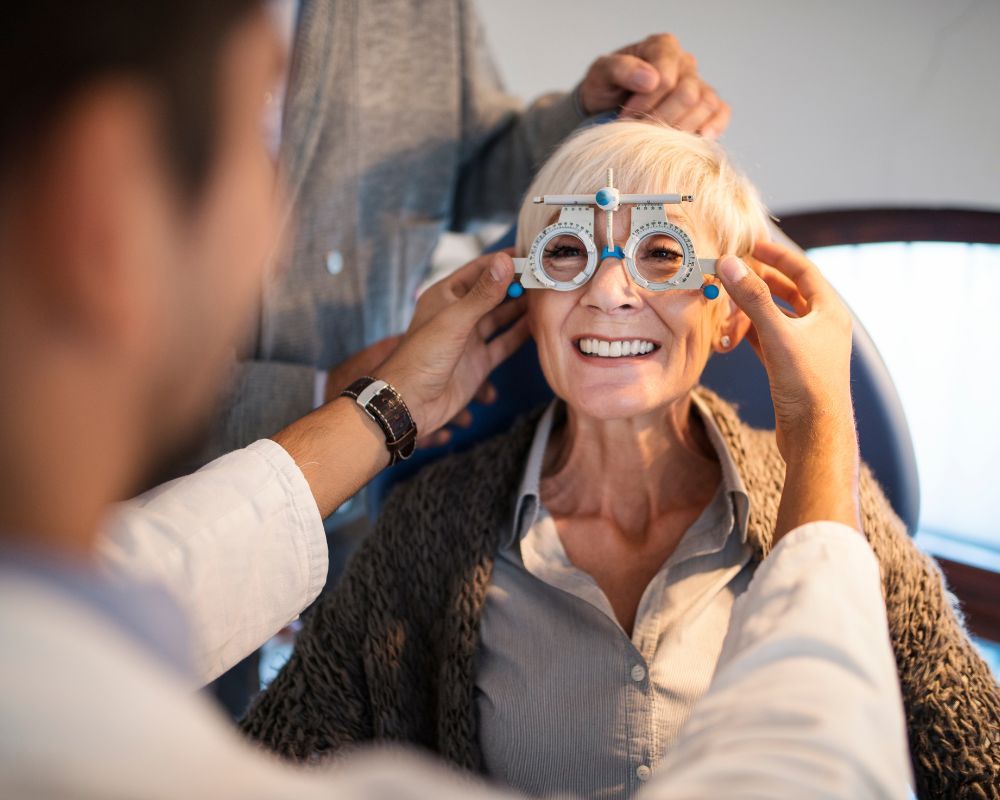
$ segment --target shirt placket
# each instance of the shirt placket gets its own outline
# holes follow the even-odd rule
[[[626,675],[628,712],[627,716],[629,756],[629,795],[635,794],[651,777],[656,758],[656,745],[653,721],[655,717],[655,693],[652,689],[650,678],[650,666],[654,660],[662,614],[657,603],[652,603],[653,611],[644,611],[645,602],[641,602],[632,639],[629,643],[629,662]],[[662,573],[655,577],[647,591],[655,597],[662,596]]]

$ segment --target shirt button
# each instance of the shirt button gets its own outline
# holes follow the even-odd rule
[[[341,253],[336,250],[331,250],[326,254],[325,263],[327,272],[331,275],[336,275],[340,274],[343,268],[343,258]]]
[[[651,769],[647,765],[643,764],[638,766],[636,770],[636,774],[639,780],[643,782],[647,781],[651,776]]]
[[[646,669],[640,664],[635,664],[631,670],[631,677],[633,681],[640,682],[644,680],[646,676]]]

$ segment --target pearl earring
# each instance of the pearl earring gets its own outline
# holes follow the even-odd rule
[[[731,346],[731,338],[727,335],[723,335],[720,340],[720,345],[721,343],[722,348],[727,349]]]

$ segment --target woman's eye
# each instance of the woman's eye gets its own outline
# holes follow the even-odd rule
[[[553,247],[545,251],[545,260],[549,262],[558,261],[564,261],[571,259],[582,258],[584,252],[577,247]]]
[[[548,273],[550,277],[556,280],[569,280],[585,268],[588,257],[585,245],[574,236],[558,236],[547,242],[542,252],[541,267],[543,271]]]
[[[578,257],[582,252],[577,248],[568,246],[559,246],[545,250],[545,256],[548,258],[554,259]]]
[[[653,248],[647,252],[646,257],[662,260],[679,260],[682,258],[682,254],[672,249],[660,248]]]

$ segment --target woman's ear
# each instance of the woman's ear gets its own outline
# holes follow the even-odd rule
[[[747,334],[752,324],[748,316],[739,308],[720,284],[720,294],[717,301],[723,304],[725,310],[722,314],[713,342],[713,351],[720,353],[725,353],[735,349]],[[761,270],[761,266],[751,255],[742,256],[742,260],[752,269],[759,274]]]
[[[713,352],[724,353],[734,350],[746,335],[751,325],[751,321],[729,296],[723,288],[716,302],[721,304],[722,309],[712,343]]]
[[[733,350],[742,340],[746,335],[751,325],[750,319],[735,303],[724,290],[718,299],[726,304],[727,311],[723,317],[722,322],[713,343],[713,348],[716,352],[723,353]]]

